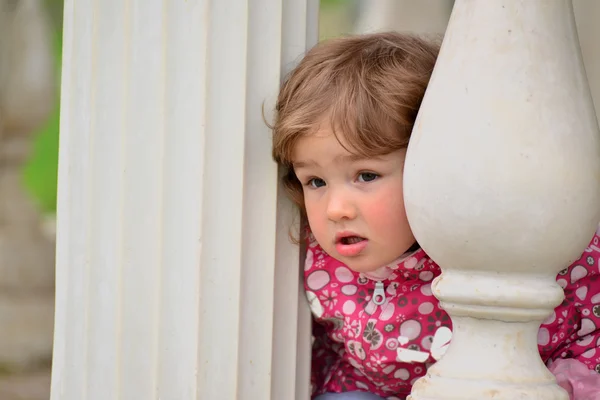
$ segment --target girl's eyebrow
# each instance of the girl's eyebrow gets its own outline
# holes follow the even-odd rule
[[[354,154],[341,154],[343,155],[338,155],[333,158],[334,162],[349,162],[372,161],[384,161],[384,158],[380,156],[365,156]],[[296,169],[303,168],[314,167],[318,167],[319,165],[316,161],[312,160],[306,161],[300,160],[292,163],[292,167]]]
[[[297,161],[292,163],[292,167],[296,169],[300,168],[304,168],[318,166],[318,162],[317,164],[316,162],[311,160],[312,161]]]
[[[384,159],[383,157],[379,156],[366,156],[354,154],[342,154],[344,155],[339,155],[334,158],[334,161],[345,161],[349,162],[370,161],[383,161]]]

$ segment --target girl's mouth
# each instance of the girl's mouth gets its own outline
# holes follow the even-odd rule
[[[358,243],[366,239],[363,238],[358,236],[348,236],[346,237],[342,237],[340,240],[341,243],[345,245],[349,245]]]
[[[367,239],[359,236],[353,235],[349,235],[347,236],[343,236],[338,238],[336,242],[336,249],[339,254],[345,257],[354,257],[359,255],[366,247],[368,243]]]

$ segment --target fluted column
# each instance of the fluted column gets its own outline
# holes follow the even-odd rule
[[[298,251],[282,239],[290,227],[278,222],[291,219],[292,207],[277,195],[277,167],[271,160],[270,132],[262,118],[261,109],[271,110],[282,75],[317,35],[314,0],[198,0],[176,1],[142,0],[66,0],[65,13],[58,217],[56,331],[51,400],[118,400],[277,399],[295,392],[295,376],[306,376],[307,360],[304,347],[295,352],[298,330],[309,340],[305,317],[298,322]],[[285,348],[288,353],[282,354],[283,343],[273,338],[288,339]]]
[[[431,257],[441,265],[443,273],[433,284],[433,291],[452,318],[454,330],[451,344],[443,359],[430,368],[426,376],[414,384],[412,400],[551,399],[568,399],[567,394],[554,383],[554,379],[539,357],[536,338],[539,325],[563,299],[562,289],[554,282],[556,274],[579,256],[593,235],[600,217],[600,137],[579,48],[571,0],[499,0],[492,2],[473,0],[456,0],[438,62],[418,117],[406,160],[405,189],[407,213],[416,238]]]

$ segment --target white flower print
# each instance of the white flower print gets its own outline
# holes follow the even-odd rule
[[[327,290],[323,290],[321,294],[320,293],[319,298],[324,306],[329,308],[330,310],[334,308],[338,301],[337,296],[338,296],[337,292]]]
[[[324,259],[323,255],[320,255],[318,260],[314,263],[315,267],[320,269],[324,267],[325,263],[325,259]]]
[[[345,335],[352,339],[360,336],[361,328],[361,324],[360,320],[354,319],[349,318],[351,317],[345,317],[344,320],[344,325],[343,330]]]
[[[385,356],[383,356],[379,353],[375,353],[370,357],[370,361],[374,366],[378,367],[382,367],[385,363],[387,361],[387,357]]]

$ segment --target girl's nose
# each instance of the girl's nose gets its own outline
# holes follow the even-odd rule
[[[341,192],[330,192],[327,207],[327,215],[328,219],[335,222],[340,221],[344,219],[349,220],[356,218],[357,212],[356,208],[348,195]]]

